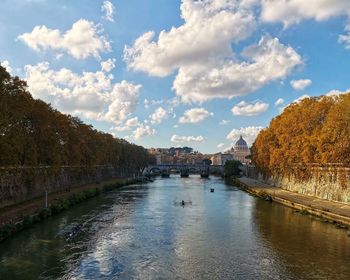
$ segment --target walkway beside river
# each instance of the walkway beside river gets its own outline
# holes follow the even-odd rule
[[[350,205],[343,203],[326,200],[281,189],[247,177],[243,177],[236,180],[240,187],[255,195],[260,196],[299,210],[305,210],[312,214],[322,218],[326,221],[335,222],[345,226],[350,226]]]

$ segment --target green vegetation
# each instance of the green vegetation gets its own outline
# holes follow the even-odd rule
[[[97,131],[90,125],[85,124],[76,117],[63,114],[41,100],[35,100],[27,90],[26,82],[21,80],[17,77],[11,77],[5,69],[0,66],[0,166],[34,166],[83,166],[110,165],[128,170],[142,168],[148,164],[148,153],[143,147],[131,144],[124,140],[115,138],[109,134]]]
[[[321,166],[331,163],[346,165],[350,165],[350,93],[337,96],[327,96],[308,98],[292,104],[285,108],[282,114],[273,119],[268,127],[260,132],[252,148],[252,156],[253,162],[261,173],[269,176],[274,175],[288,175],[292,174],[299,177],[307,175],[309,169],[316,164]]]
[[[236,176],[240,175],[240,171],[239,167],[242,165],[240,161],[234,160],[229,160],[225,162],[224,171],[225,176],[227,177]]]

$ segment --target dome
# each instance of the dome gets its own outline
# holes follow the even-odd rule
[[[248,151],[248,147],[247,143],[242,137],[241,135],[239,139],[235,144],[234,150],[235,149],[237,151]]]

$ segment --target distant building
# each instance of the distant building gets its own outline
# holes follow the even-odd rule
[[[157,165],[166,164],[202,164],[204,158],[203,154],[202,154],[197,151],[193,151],[193,149],[189,147],[177,148],[172,147],[168,149],[164,148],[152,148],[148,149],[149,154],[153,156]]]
[[[226,154],[220,153],[216,153],[218,154],[215,154],[211,157],[212,165],[225,165],[226,161],[231,160],[233,160],[233,156],[232,154],[224,153]]]
[[[173,157],[169,155],[165,154],[157,154],[156,157],[156,163],[157,165],[166,164],[173,164]]]
[[[247,143],[243,138],[241,135],[240,137],[233,148],[226,153],[233,155],[233,159],[238,160],[243,163],[246,164],[247,164],[251,161],[250,160],[245,158],[250,155],[250,151],[248,147]]]

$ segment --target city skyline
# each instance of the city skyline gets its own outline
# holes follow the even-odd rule
[[[12,1],[6,0],[1,3],[0,61],[12,74],[28,81],[29,90],[34,96],[52,104],[56,109],[79,117],[96,128],[148,148],[155,147],[188,146],[204,153],[214,153],[232,147],[241,134],[251,144],[259,131],[292,102],[308,96],[339,94],[348,90],[346,69],[350,59],[350,4],[343,1],[325,1],[321,4],[316,2],[264,0],[224,1],[220,0],[206,1],[135,1],[58,1],[38,0]]]

